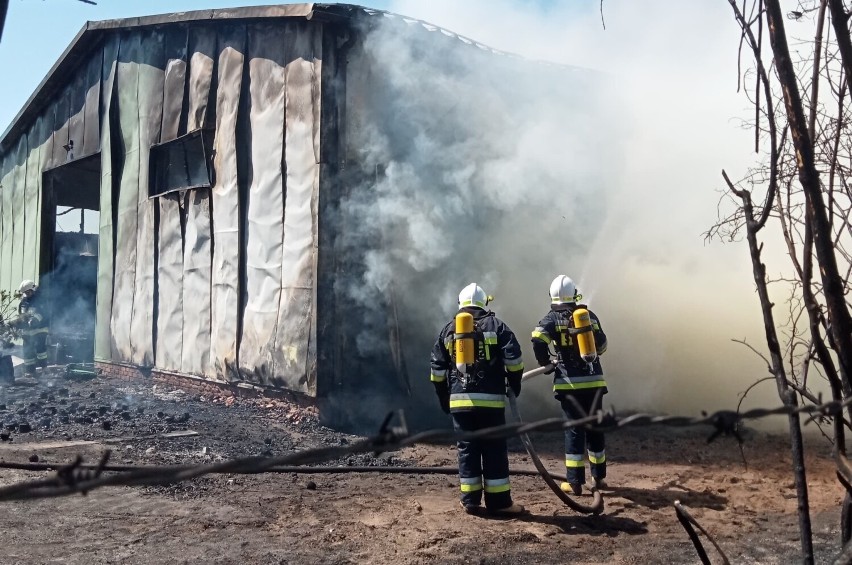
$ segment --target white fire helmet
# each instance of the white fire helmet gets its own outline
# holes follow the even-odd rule
[[[35,283],[31,280],[24,280],[20,283],[18,291],[22,294],[28,291],[34,291],[36,287]]]
[[[574,303],[583,298],[582,295],[578,294],[574,281],[566,275],[558,275],[552,282],[550,286],[550,291],[551,303],[555,304]]]
[[[474,307],[485,308],[489,301],[489,298],[483,289],[475,283],[471,283],[460,292],[458,298],[458,303],[459,307]]]

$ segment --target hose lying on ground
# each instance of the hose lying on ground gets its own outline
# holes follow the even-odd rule
[[[282,473],[307,474],[377,473],[388,474],[427,474],[458,475],[458,467],[378,466],[282,466],[269,468],[256,473],[248,472],[228,472],[232,474]],[[603,501],[599,491],[593,490],[594,498],[591,506],[585,506],[575,501],[562,492],[555,481],[562,480],[561,476],[549,472],[542,466],[530,444],[528,452],[539,470],[523,469],[511,469],[509,474],[519,476],[542,476],[560,498],[570,507],[578,512],[598,514],[603,510]],[[103,472],[130,472],[144,470],[156,470],[158,466],[116,465],[78,464],[77,468],[83,470],[94,470],[99,468]],[[28,471],[52,471],[61,468],[66,464],[0,462],[0,468]]]
[[[251,474],[274,473],[317,474],[368,473],[399,474],[433,474],[458,475],[458,467],[385,466],[281,466],[270,468],[255,472],[248,471],[242,472],[230,471],[226,474]],[[58,464],[46,463],[42,462],[31,463],[0,462],[0,468],[12,469],[28,471],[51,471],[64,467],[66,463]],[[100,468],[102,472],[127,472],[143,470],[156,470],[158,466],[124,465],[107,465],[101,466],[93,464],[79,464],[76,468],[90,470]],[[513,475],[530,476],[540,476],[539,471],[530,469],[513,469],[509,472]],[[550,478],[560,480],[559,475],[552,474]]]

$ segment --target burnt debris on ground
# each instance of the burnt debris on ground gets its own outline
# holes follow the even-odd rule
[[[72,461],[83,446],[100,445],[112,450],[111,464],[168,465],[217,462],[247,456],[281,456],[294,451],[324,446],[346,445],[358,437],[330,429],[320,424],[315,410],[276,399],[204,395],[149,381],[128,381],[103,378],[81,378],[81,374],[56,369],[47,371],[36,379],[18,379],[15,385],[0,386],[0,460],[17,462],[38,461],[60,464]],[[163,487],[146,487],[145,491],[186,496],[201,496],[217,487],[233,484],[235,478],[212,476]],[[393,454],[374,455],[366,453],[326,462],[328,466],[400,466],[412,464]]]

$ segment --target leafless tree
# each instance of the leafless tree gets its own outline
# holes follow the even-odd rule
[[[815,378],[826,381],[835,401],[852,395],[852,319],[846,295],[852,270],[852,193],[849,183],[852,172],[852,132],[850,125],[848,78],[852,72],[852,43],[849,31],[849,13],[842,0],[801,0],[785,14],[778,0],[728,0],[742,32],[738,62],[751,61],[739,78],[756,111],[751,123],[755,136],[756,165],[741,179],[733,183],[725,171],[721,172],[727,187],[721,210],[729,211],[706,235],[735,241],[745,235],[752,262],[754,279],[763,314],[769,370],[775,380],[781,400],[789,405],[820,400],[812,391]],[[802,552],[805,563],[814,563],[801,426],[798,417],[791,416],[788,423],[799,507]],[[838,458],[838,471],[843,484],[852,484],[852,475],[846,458],[845,435],[850,420],[842,413],[832,414],[832,433]],[[765,242],[783,242],[791,263],[778,268],[780,274],[770,279],[762,257]],[[850,499],[848,494],[844,504],[843,543],[847,543],[852,532],[848,518]],[[785,298],[787,306],[783,315],[776,314],[773,296]]]

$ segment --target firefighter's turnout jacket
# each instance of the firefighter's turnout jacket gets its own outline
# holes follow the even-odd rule
[[[505,409],[506,381],[518,395],[524,368],[520,346],[514,334],[493,312],[474,307],[464,307],[460,311],[472,314],[474,321],[476,360],[469,374],[462,374],[455,366],[455,323],[452,319],[440,333],[431,353],[431,379],[444,409],[452,413],[488,409]]]
[[[574,420],[585,416],[600,407],[595,404],[600,401],[598,394],[608,392],[599,357],[590,365],[580,355],[576,334],[574,330],[573,313],[577,308],[587,308],[583,305],[568,303],[551,305],[551,310],[540,322],[532,333],[532,342],[536,359],[542,367],[551,363],[549,349],[552,344],[557,357],[553,389],[567,419]],[[591,475],[601,481],[606,475],[605,433],[597,430],[587,430],[581,427],[572,427],[565,430],[565,450],[566,478],[569,485],[580,487],[585,481],[585,457],[587,449]],[[589,315],[597,351],[600,355],[606,350],[607,340],[596,315],[589,310]]]
[[[520,393],[523,368],[520,345],[512,331],[491,312],[477,307],[464,307],[459,311],[471,314],[474,319],[473,337],[475,356],[474,363],[467,366],[465,374],[457,369],[455,355],[455,339],[463,337],[455,335],[455,319],[447,324],[440,333],[431,353],[431,378],[444,411],[452,414],[454,429],[460,432],[472,432],[505,424],[506,381],[516,394]],[[513,507],[512,501],[506,438],[485,440],[459,440],[457,444],[461,503],[469,512],[479,508],[484,494],[485,506],[492,511]]]
[[[553,346],[557,359],[553,390],[557,395],[584,390],[603,388],[605,394],[607,385],[603,376],[603,372],[599,356],[590,366],[580,356],[576,335],[571,332],[574,328],[573,311],[579,308],[588,308],[584,305],[570,303],[566,304],[554,304],[532,333],[532,343],[536,359],[541,367],[550,364],[549,346]],[[606,351],[607,343],[606,336],[596,315],[589,309],[589,315],[593,331],[596,348],[599,355]]]

